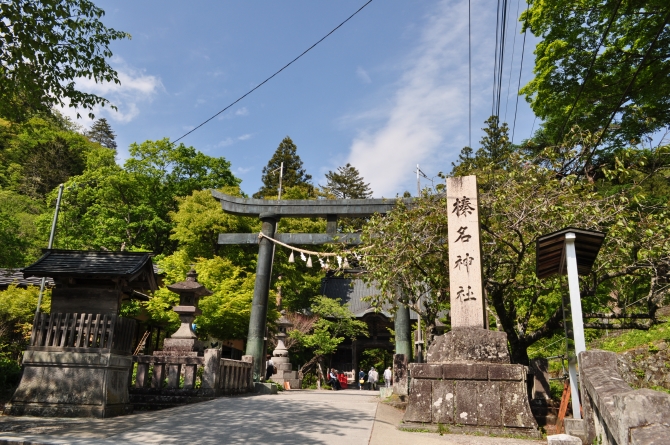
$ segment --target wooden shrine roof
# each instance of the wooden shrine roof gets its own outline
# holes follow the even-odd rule
[[[578,271],[579,275],[588,275],[591,270],[599,251],[605,237],[605,233],[597,231],[569,227],[538,238],[536,245],[537,249],[536,270],[536,275],[540,278],[546,278],[556,274],[565,274],[564,257],[565,234],[570,233],[576,233],[575,245]]]
[[[154,290],[158,287],[154,267],[151,261],[152,253],[146,252],[81,251],[73,250],[59,250],[53,249],[44,251],[42,257],[33,264],[23,269],[24,277],[78,278],[83,279],[108,279],[123,278],[137,286]]]
[[[13,284],[21,288],[25,288],[29,286],[40,286],[41,282],[41,278],[37,277],[31,277],[25,278],[21,269],[0,269],[0,290],[4,290]],[[54,282],[52,278],[47,278],[46,283],[46,287],[50,288],[54,286]]]

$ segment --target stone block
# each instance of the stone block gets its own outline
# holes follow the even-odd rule
[[[646,426],[634,429],[630,433],[630,445],[660,445],[667,444],[670,439],[670,426],[656,424],[654,425]]]
[[[533,373],[533,391],[530,397],[533,399],[550,400],[550,390],[548,368],[548,360],[544,358],[537,358],[530,361],[530,367]]]
[[[454,424],[454,381],[449,380],[432,381],[432,399],[431,403],[432,415],[432,423]]]
[[[276,384],[255,382],[255,392],[261,394],[277,394],[278,390],[277,389]]]
[[[485,363],[454,363],[452,364],[442,364],[442,376],[444,379],[463,380],[487,380],[488,376],[488,365]]]
[[[402,395],[408,395],[408,361],[407,357],[403,354],[395,354],[393,358],[393,390],[395,394]]]
[[[432,364],[416,363],[410,363],[409,366],[409,371],[412,378],[423,379],[442,379],[442,370],[441,365]]]
[[[220,375],[219,370],[221,359],[221,349],[207,349],[204,353],[205,363],[203,367],[202,384],[202,388],[216,390],[219,388],[219,381]]]
[[[487,330],[480,328],[456,328],[451,331],[437,337],[428,349],[427,358],[427,363],[470,362],[483,362],[509,364],[510,360],[507,344],[507,337],[504,332]]]
[[[565,418],[563,422],[565,431],[566,434],[577,437],[585,441],[586,439],[586,435],[585,422],[583,419]]]
[[[556,435],[551,435],[547,436],[547,445],[582,445],[582,441],[580,438],[566,434],[558,434]]]
[[[392,396],[393,392],[393,388],[391,387],[382,387],[379,389],[380,393],[380,399],[383,400]]]
[[[504,427],[529,428],[537,428],[537,424],[531,413],[524,382],[514,382],[500,381],[502,421]]]
[[[300,379],[294,378],[296,379],[286,379],[285,382],[289,383],[291,389],[301,389],[301,384],[302,380]]]
[[[409,401],[407,409],[404,416],[403,421],[408,422],[414,422],[431,423],[432,384],[432,381],[428,380],[421,380],[412,378],[409,393]]]
[[[642,389],[613,395],[614,410],[615,412],[614,416],[619,425],[618,432],[618,436],[619,443],[624,443],[628,439],[629,431],[633,429],[655,424],[666,425],[670,425],[670,394],[663,393],[647,389]]]
[[[519,381],[523,380],[525,372],[525,367],[522,365],[506,365],[490,364],[488,367],[488,378],[491,380],[496,380]]]
[[[478,412],[477,417],[478,425],[487,426],[493,426],[497,427],[502,426],[500,392],[500,383],[491,381],[487,382],[477,382],[477,404]]]
[[[455,423],[467,425],[477,425],[478,405],[476,396],[477,392],[478,382],[474,381],[455,381]]]

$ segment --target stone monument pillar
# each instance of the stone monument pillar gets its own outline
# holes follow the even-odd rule
[[[181,324],[178,330],[168,338],[165,339],[162,351],[154,351],[153,355],[160,356],[196,356],[204,354],[205,344],[198,340],[196,334],[193,329],[193,322],[196,316],[201,314],[198,303],[200,297],[211,295],[210,291],[197,281],[197,275],[196,270],[192,269],[188,272],[186,281],[179,282],[166,287],[171,291],[177,293],[180,297],[180,304],[172,309],[179,315]]]
[[[540,436],[529,406],[526,381],[527,371],[525,365],[511,365],[507,344],[507,337],[504,332],[488,330],[482,275],[477,185],[475,176],[447,178],[448,231],[451,317],[451,331],[434,339],[427,352],[427,364],[412,363],[408,366],[411,377],[408,407],[404,417],[404,423],[449,424],[452,431],[475,432],[490,434],[522,434],[534,437]]]
[[[287,336],[287,329],[293,325],[283,314],[277,322],[279,330],[277,336],[277,345],[274,351],[272,360],[277,370],[277,372],[270,379],[283,385],[287,382],[289,383],[291,389],[301,389],[301,378],[299,380],[298,371],[292,371],[292,365],[289,360],[288,351],[284,342]]]

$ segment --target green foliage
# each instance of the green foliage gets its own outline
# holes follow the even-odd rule
[[[667,105],[670,98],[670,29],[668,25],[670,5],[666,0],[607,2],[592,0],[574,2],[559,0],[530,1],[528,11],[521,16],[521,20],[540,40],[535,49],[535,78],[522,89],[535,114],[544,121],[545,137],[552,143],[559,143],[573,125],[595,132],[604,127],[613,112],[618,113],[608,131],[607,138],[621,145],[640,139],[670,125],[670,110]],[[603,35],[605,39],[599,50],[589,78],[586,79],[593,55],[601,41]],[[571,108],[583,85],[583,90],[576,106]]]
[[[506,149],[506,128],[489,119],[487,135],[482,141],[482,147],[467,165],[455,166],[457,175],[477,174],[480,191],[480,216],[482,232],[482,265],[489,306],[497,328],[506,331],[514,362],[527,363],[529,346],[541,339],[551,337],[562,329],[561,300],[563,293],[559,277],[539,280],[535,274],[535,243],[539,236],[570,226],[606,231],[607,236],[591,275],[582,279],[583,312],[612,313],[614,321],[625,306],[643,299],[651,316],[668,297],[667,272],[670,267],[670,215],[668,211],[667,160],[663,161],[667,146],[645,153],[618,153],[612,163],[616,169],[605,171],[606,176],[597,183],[582,176],[557,174],[566,163],[577,162],[579,154],[575,147],[563,147],[561,151],[546,149],[538,155]],[[369,277],[378,281],[384,289],[379,301],[391,301],[400,290],[400,300],[421,312],[429,332],[439,310],[449,306],[449,263],[446,239],[448,209],[443,195],[428,195],[421,198],[410,208],[399,205],[384,218],[374,216],[363,234],[364,261],[370,273]],[[420,294],[425,295],[425,307],[417,308],[416,301]],[[586,322],[586,328],[599,327],[599,322]],[[626,320],[626,326],[636,327],[635,323]]]
[[[666,319],[666,323],[653,326],[648,330],[644,331],[636,330],[632,330],[613,336],[597,340],[589,345],[590,348],[600,349],[618,353],[645,346],[649,346],[649,352],[655,352],[656,344],[662,342],[670,343],[670,328],[667,323],[670,319]]]
[[[21,119],[30,111],[48,112],[56,105],[85,108],[91,110],[96,106],[104,106],[110,102],[99,96],[80,91],[75,88],[75,81],[80,78],[92,79],[96,82],[109,82],[120,83],[117,74],[106,61],[113,56],[109,46],[112,41],[130,37],[127,33],[105,27],[99,19],[105,14],[89,0],[1,0],[0,5],[0,48],[0,116]]]
[[[286,136],[282,141],[266,166],[262,171],[263,175],[262,177],[263,185],[259,191],[252,196],[255,198],[267,199],[274,196],[278,196],[279,178],[279,170],[283,161],[283,170],[282,189],[298,186],[305,189],[310,196],[313,195],[313,187],[310,182],[313,176],[307,174],[303,167],[303,163],[297,153],[297,148],[290,137]],[[291,199],[284,196],[281,197],[285,199]]]
[[[100,118],[95,121],[89,130],[84,134],[92,141],[98,143],[104,147],[115,150],[118,148],[115,140],[116,136],[111,127],[105,118]]]
[[[185,251],[180,250],[160,260],[158,265],[165,273],[164,282],[169,283],[183,281],[192,263],[198,273],[198,281],[214,293],[212,295],[201,298],[199,304],[202,314],[195,319],[199,338],[206,339],[210,336],[220,339],[233,339],[246,338],[248,328],[255,278],[254,274],[224,258],[214,257],[210,259],[200,258],[192,261]],[[179,296],[169,291],[166,287],[161,287],[144,306],[153,321],[170,324],[171,329],[176,330],[179,325],[179,318],[171,309],[179,303]],[[277,319],[277,311],[271,307],[267,315],[270,321]]]
[[[31,332],[39,294],[39,288],[31,286],[26,289],[19,288],[15,285],[11,285],[5,290],[0,292],[0,353],[5,353],[9,355],[10,359],[16,360],[25,348]],[[44,294],[41,309],[44,313],[50,311],[50,293],[47,289]]]
[[[0,132],[4,133],[4,150],[0,150],[0,187],[7,189],[41,200],[53,189],[73,176],[82,174],[86,168],[88,156],[99,147],[80,134],[75,132],[65,124],[51,118],[33,117],[21,124],[0,123]]]
[[[123,245],[126,249],[147,250],[159,254],[173,252],[177,243],[170,238],[174,225],[169,216],[178,210],[179,198],[189,196],[195,190],[239,185],[240,180],[234,177],[230,171],[230,163],[223,158],[209,157],[184,144],[174,145],[166,139],[130,145],[130,157],[121,168],[113,162],[113,149],[100,148],[97,156],[89,158],[90,167],[81,175],[72,178],[67,184],[69,188],[64,195],[62,214],[59,220],[59,234],[56,245],[62,248],[120,250]]]
[[[356,320],[350,310],[340,302],[324,296],[320,296],[315,298],[311,308],[312,313],[319,317],[311,333],[304,333],[297,330],[290,331],[290,335],[303,347],[311,350],[317,359],[335,352],[339,344],[346,338],[353,339],[360,335],[367,335],[367,324],[361,321]]]
[[[344,167],[340,167],[335,171],[329,171],[326,175],[327,184],[322,186],[322,190],[325,195],[337,199],[367,199],[372,196],[372,192],[368,184],[365,183],[358,170],[348,162]]]

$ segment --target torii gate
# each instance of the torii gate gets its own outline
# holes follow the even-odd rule
[[[360,244],[360,233],[337,233],[337,217],[365,217],[376,213],[385,214],[396,205],[396,199],[347,199],[325,200],[271,200],[238,198],[212,190],[212,195],[220,201],[224,212],[241,216],[258,216],[262,223],[261,234],[283,243],[295,245],[318,245],[330,243]],[[246,349],[246,354],[254,357],[254,381],[260,381],[264,355],[264,340],[266,328],[268,302],[273,256],[273,246],[271,241],[254,233],[245,234],[219,234],[218,244],[259,244],[259,250],[255,284]],[[326,234],[275,233],[278,220],[283,217],[300,218],[322,217],[327,221]],[[410,203],[411,198],[404,201]]]

